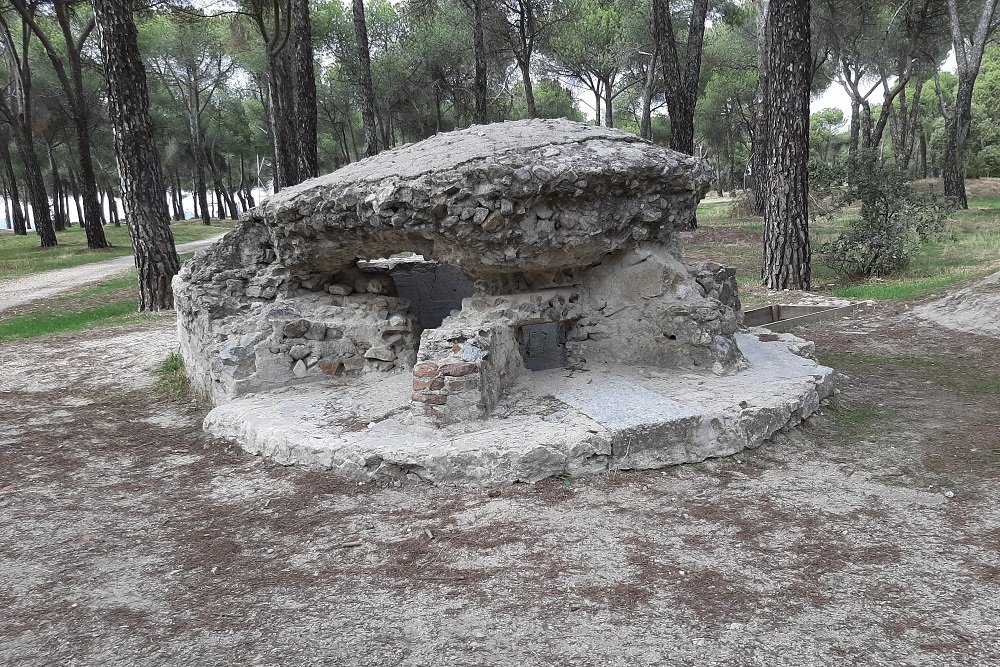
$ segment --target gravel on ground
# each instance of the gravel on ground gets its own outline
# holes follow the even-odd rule
[[[895,307],[801,331],[831,358],[849,360],[838,405],[757,450],[696,465],[488,490],[404,484],[348,485],[322,472],[278,465],[202,435],[203,405],[163,401],[155,392],[153,367],[176,346],[171,317],[138,326],[0,344],[0,644],[0,665],[290,665],[401,666],[886,665],[982,667],[1000,665],[1000,395],[988,388],[1000,378],[1000,340],[956,333],[918,320],[908,310]]]

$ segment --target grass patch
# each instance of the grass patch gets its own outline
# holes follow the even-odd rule
[[[943,378],[937,381],[942,387],[963,393],[982,395],[1000,395],[1000,380],[969,380],[953,378]]]
[[[829,414],[840,432],[847,435],[869,432],[875,423],[882,415],[879,411],[869,407],[848,407],[838,400],[833,400],[830,405]]]
[[[907,281],[903,280],[874,283],[832,289],[833,294],[839,297],[860,300],[905,300],[921,297],[933,291],[958,282],[966,278],[965,274],[955,274],[939,275]]]
[[[190,383],[186,374],[183,357],[176,351],[167,356],[156,369],[157,381],[154,388],[160,394],[172,400],[188,400],[192,395]]]
[[[51,334],[65,333],[137,322],[157,316],[157,314],[137,312],[137,288],[135,271],[114,277],[67,294],[62,294],[20,307],[15,311],[20,313],[6,317],[0,315],[0,342],[17,339],[34,338]]]
[[[952,238],[926,244],[904,271],[878,282],[853,280],[837,274],[823,263],[822,257],[814,253],[812,267],[814,292],[852,299],[886,301],[919,300],[960,282],[976,280],[1000,269],[1000,178],[968,182],[972,210],[953,212],[946,228]],[[714,260],[736,268],[741,299],[746,309],[775,302],[775,297],[760,286],[763,227],[761,218],[733,218],[728,214],[735,202],[714,202],[698,207],[699,230],[682,234],[682,251],[688,261]],[[856,214],[848,211],[843,217],[817,219],[810,224],[810,235],[814,248],[836,237],[848,227],[849,215]],[[940,188],[940,182],[927,181],[917,185],[918,189]]]
[[[57,233],[59,246],[45,249],[38,247],[38,238],[33,231],[26,236],[0,235],[0,281],[33,273],[76,266],[132,254],[131,242],[126,227],[105,226],[105,234],[113,247],[99,250],[87,249],[85,231],[78,226]],[[214,221],[212,226],[204,226],[198,221],[174,222],[171,227],[177,245],[192,242],[227,231],[233,226],[231,221]]]
[[[920,369],[928,369],[938,367],[950,367],[950,361],[937,358],[918,356],[882,355],[854,353],[821,352],[816,355],[821,364],[837,369],[849,368],[862,370],[868,368],[888,369],[893,368]]]
[[[976,196],[969,196],[968,201],[970,209],[978,208],[991,209],[1000,209],[1000,195],[980,195]]]
[[[125,323],[143,317],[137,313],[136,299],[115,300],[105,304],[81,309],[58,312],[39,312],[16,316],[0,321],[0,342],[18,339],[34,338],[51,334],[79,331],[100,326],[112,326]]]
[[[734,202],[724,201],[717,201],[715,202],[701,202],[697,208],[697,215],[699,219],[710,219],[723,218],[727,216]]]
[[[878,355],[858,353],[840,353],[827,352],[816,355],[821,364],[852,373],[879,372],[886,373],[901,372],[911,379],[925,380],[943,389],[971,395],[990,396],[1000,395],[1000,380],[988,372],[986,377],[977,376],[968,372],[968,367],[961,364],[956,364],[955,359],[941,356],[889,355]]]

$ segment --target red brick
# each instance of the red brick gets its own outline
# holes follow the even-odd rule
[[[478,387],[478,382],[476,378],[467,377],[467,378],[459,380],[459,379],[448,379],[447,386],[448,390],[457,392],[475,389]]]
[[[416,392],[411,393],[411,400],[432,405],[444,405],[447,401],[447,395],[441,394],[427,394]]]
[[[460,377],[474,374],[479,372],[479,364],[472,362],[464,362],[460,363],[454,363],[444,364],[440,366],[440,373],[447,376]]]
[[[413,373],[415,377],[423,378],[432,377],[436,377],[440,375],[440,369],[436,364],[430,363],[419,363],[414,368]]]
[[[414,377],[412,384],[412,388],[414,391],[437,390],[444,388],[445,384],[444,380],[440,378],[418,379]]]

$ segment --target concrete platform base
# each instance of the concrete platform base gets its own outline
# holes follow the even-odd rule
[[[780,429],[793,426],[813,413],[833,391],[832,370],[811,359],[813,344],[790,335],[755,329],[736,338],[751,367],[732,375],[678,373],[662,368],[599,366],[586,370],[559,369],[526,373],[489,418],[439,428],[409,413],[411,374],[367,376],[343,384],[336,380],[253,395],[214,408],[205,419],[205,429],[213,435],[234,440],[247,451],[266,455],[281,463],[330,469],[336,475],[359,481],[410,478],[441,484],[506,485],[560,475],[583,476],[616,470],[649,469],[727,455],[758,446]]]

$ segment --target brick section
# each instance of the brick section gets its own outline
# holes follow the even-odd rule
[[[429,394],[417,392],[413,392],[411,395],[411,400],[432,405],[442,405],[446,404],[448,396],[445,394]]]
[[[445,388],[445,381],[440,378],[419,379],[415,378],[413,379],[412,386],[413,391],[439,390]]]
[[[451,393],[455,393],[478,388],[479,384],[476,378],[454,379],[449,378],[447,381],[447,390]]]
[[[429,363],[424,363],[420,363],[415,366],[413,372],[414,376],[420,378],[438,377],[441,373],[437,364]]]
[[[442,375],[456,377],[460,377],[474,374],[479,372],[480,368],[478,363],[472,362],[461,362],[457,363],[449,363],[440,365],[440,371]]]

